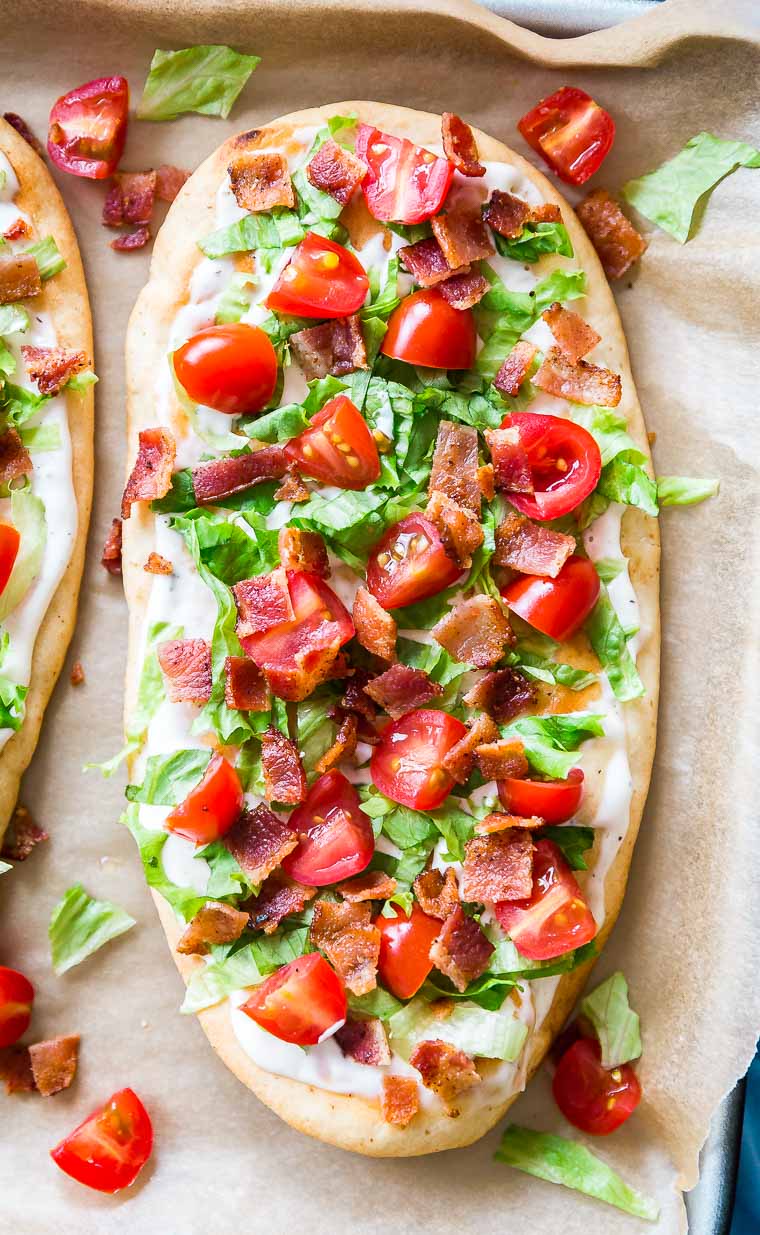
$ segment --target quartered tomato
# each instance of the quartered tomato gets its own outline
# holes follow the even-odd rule
[[[373,783],[387,798],[413,809],[424,811],[436,809],[444,801],[455,782],[441,764],[448,751],[469,732],[463,723],[445,712],[429,709],[418,709],[408,713],[385,728],[371,758],[370,769]]]
[[[562,517],[572,511],[589,496],[598,483],[602,465],[598,444],[586,429],[565,418],[539,413],[514,413],[503,419],[502,428],[512,427],[518,430],[521,446],[527,451],[535,493],[510,493],[510,502],[524,515],[540,521]]]
[[[381,936],[378,975],[384,986],[399,999],[409,999],[417,993],[433,967],[429,954],[431,946],[441,931],[441,922],[429,916],[415,903],[412,908],[411,915],[407,915],[398,908],[394,908],[394,916],[387,917],[380,914],[374,920],[374,925],[379,928]]]
[[[288,443],[285,448],[286,455],[302,473],[322,481],[345,489],[358,490],[377,480],[380,475],[380,461],[376,443],[364,418],[348,397],[340,395],[330,401],[312,418],[309,428]]]
[[[183,802],[168,815],[165,824],[167,829],[199,844],[207,844],[218,839],[229,831],[242,811],[244,803],[244,795],[237,772],[230,762],[219,754],[214,754],[211,759],[201,780],[190,792]]]
[[[413,144],[409,140],[388,135],[369,125],[359,124],[354,153],[367,165],[368,171],[362,185],[364,195],[369,212],[380,221],[413,224],[421,222],[438,213],[447,195],[455,169],[449,161]]]
[[[8,582],[16,560],[20,543],[20,535],[17,529],[11,524],[0,522],[0,594],[1,596]]]
[[[596,172],[612,146],[615,134],[615,125],[612,117],[583,90],[566,86],[541,101],[518,122],[518,129],[528,143],[564,182],[576,185],[582,185]]]
[[[576,812],[582,798],[584,775],[580,768],[572,768],[565,780],[537,780],[510,778],[497,782],[498,793],[502,805],[507,813],[528,818],[534,816],[544,819],[548,824],[558,824],[568,821]]]
[[[560,956],[589,942],[597,934],[597,927],[589,907],[571,870],[559,848],[548,839],[539,839],[535,845],[533,875],[533,893],[529,899],[517,901],[503,901],[495,903],[495,916],[522,955],[532,960],[545,960]]]
[[[241,1010],[265,1030],[281,1040],[303,1046],[315,1045],[329,1031],[344,1021],[347,1013],[347,1001],[345,991],[336,973],[321,955],[316,952],[298,958],[279,969],[256,988],[250,998],[241,1006]]]
[[[51,1157],[64,1172],[81,1183],[104,1193],[114,1193],[132,1184],[151,1154],[153,1143],[153,1131],[151,1121],[142,1103],[132,1089],[126,1088],[112,1095],[103,1107],[94,1112],[51,1151]]]
[[[34,987],[23,974],[11,968],[0,966],[0,1048],[12,1045],[25,1033],[30,1023],[32,1006],[34,999]]]
[[[519,576],[500,590],[510,609],[535,628],[558,642],[565,642],[577,631],[594,608],[600,594],[600,580],[592,562],[577,555],[571,555],[555,578],[536,576]]]
[[[314,232],[309,232],[296,248],[291,259],[280,274],[266,301],[266,307],[279,313],[314,318],[341,318],[357,312],[364,302],[370,286],[365,270],[356,256],[343,246]]]
[[[262,330],[249,324],[240,322],[205,327],[173,353],[174,372],[178,381],[193,401],[230,415],[258,412],[268,404],[275,390],[278,370],[277,357],[269,336]]]
[[[47,148],[51,159],[62,170],[81,177],[97,179],[107,178],[116,170],[124,149],[126,138],[129,95],[128,83],[125,77],[117,76],[93,80],[60,97],[53,106],[50,113]]]
[[[461,573],[459,567],[447,554],[436,526],[424,514],[412,513],[388,529],[372,550],[369,556],[366,575],[367,587],[385,609],[401,608],[431,597],[453,583]]]
[[[374,852],[374,835],[370,819],[361,809],[358,793],[345,776],[335,768],[316,779],[304,802],[293,811],[289,819],[289,826],[303,836],[298,845],[282,862],[283,868],[290,877],[307,886],[320,887],[344,880],[365,870]]]
[[[477,336],[472,311],[454,309],[436,289],[424,289],[415,292],[405,298],[390,316],[381,349],[385,355],[423,367],[457,370],[471,369],[475,359]]]
[[[612,1133],[627,1120],[639,1104],[642,1094],[640,1083],[630,1063],[610,1069],[602,1067],[600,1044],[592,1039],[580,1038],[563,1054],[557,1065],[552,1086],[555,1100],[564,1117],[571,1123],[585,1133],[602,1136]]]

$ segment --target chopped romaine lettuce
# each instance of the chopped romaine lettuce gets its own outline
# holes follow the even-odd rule
[[[215,316],[215,324],[238,323],[251,306],[252,300],[251,290],[257,283],[256,275],[244,272],[236,272],[231,277],[219,300]]]
[[[59,426],[54,423],[23,427],[19,431],[23,445],[32,453],[38,453],[47,452],[59,449],[61,445],[61,435]]]
[[[720,483],[718,479],[671,476],[662,476],[657,478],[657,496],[660,507],[690,505],[699,503],[719,493]]]
[[[195,1013],[219,1002],[234,990],[258,985],[269,974],[310,950],[307,926],[293,929],[282,929],[272,936],[264,936],[242,946],[221,959],[215,959],[194,973],[189,983],[180,1012]]]
[[[194,558],[214,576],[229,587],[241,581],[274,569],[279,563],[277,532],[267,528],[264,518],[255,511],[245,511],[233,522],[210,515],[200,514],[196,517],[176,517],[171,526],[181,534]],[[252,536],[244,529],[246,524],[251,528]]]
[[[518,1058],[528,1033],[527,1025],[518,1019],[513,1004],[497,1014],[465,1001],[457,1001],[448,1015],[443,1017],[432,1010],[429,1003],[416,997],[388,1019],[388,1027],[394,1050],[408,1058],[417,1043],[431,1037],[447,1042],[471,1056],[498,1059],[513,1062]]]
[[[226,118],[253,71],[260,62],[260,57],[241,54],[224,45],[201,45],[174,51],[155,50],[137,113],[138,119],[152,121],[172,120],[182,114],[190,112]]]
[[[275,208],[271,213],[249,214],[234,223],[213,232],[199,242],[199,247],[206,257],[213,259],[239,252],[256,251],[257,257],[266,270],[270,269],[275,256],[286,247],[296,245],[306,235],[295,211],[285,208]]]
[[[17,557],[7,584],[0,598],[0,621],[4,620],[18,606],[40,571],[47,537],[46,511],[42,500],[26,488],[11,491],[11,519],[21,538]]]
[[[318,691],[298,704],[296,710],[296,739],[298,748],[302,756],[304,768],[310,781],[315,777],[314,768],[319,759],[323,756],[334,742],[337,729],[336,724],[330,713],[335,707],[336,697],[333,692]]]
[[[575,691],[580,691],[593,684],[596,680],[595,674],[543,656],[521,641],[517,646],[511,657],[514,666],[527,676],[548,684],[558,684]]]
[[[17,732],[21,728],[25,715],[25,701],[28,691],[28,687],[14,682],[4,676],[0,676],[0,729],[10,729]]]
[[[18,332],[23,333],[29,328],[30,322],[29,312],[22,306],[17,304],[5,304],[0,306],[0,336]]]
[[[403,1004],[386,990],[379,986],[372,991],[359,997],[348,992],[348,1005],[353,1010],[386,1021],[402,1009]]]
[[[577,870],[588,870],[584,855],[594,844],[594,829],[590,827],[570,824],[546,826],[541,832],[541,836],[554,842],[561,850],[571,868]]]
[[[207,899],[206,895],[198,893],[196,889],[177,886],[167,877],[162,864],[162,850],[168,838],[168,832],[146,828],[140,821],[139,814],[140,808],[138,804],[130,803],[120,820],[127,826],[138,846],[147,884],[158,892],[185,921],[190,921],[197,911],[203,906]]]
[[[597,489],[606,499],[638,507],[647,514],[655,517],[658,513],[657,487],[654,481],[637,462],[630,461],[628,452],[622,452],[603,467]],[[641,452],[635,451],[636,456]]]
[[[77,393],[81,393],[99,381],[98,376],[91,370],[86,370],[73,375],[66,383],[64,389]]]
[[[594,609],[584,625],[584,629],[617,698],[622,701],[628,701],[639,697],[646,692],[627,644],[627,636],[605,587],[602,582],[599,599]]]
[[[612,581],[625,571],[627,570],[627,561],[623,558],[603,558],[595,561],[594,565],[600,580],[604,583],[608,583]]]
[[[208,765],[211,755],[208,748],[179,750],[167,755],[152,755],[147,759],[143,783],[139,785],[127,785],[126,796],[129,801],[154,805],[177,806],[201,779]]]
[[[630,1008],[628,997],[628,985],[622,972],[616,972],[582,1000],[580,1012],[591,1021],[601,1046],[601,1060],[603,1067],[611,1069],[638,1058],[642,1051],[639,1016]]]
[[[91,898],[80,883],[68,889],[53,910],[48,929],[53,969],[59,976],[88,957],[110,940],[122,934],[135,925],[135,920],[116,904]]]
[[[25,252],[34,256],[38,266],[41,280],[46,281],[65,269],[66,263],[58,249],[55,239],[50,235],[28,247]]]
[[[562,223],[543,222],[535,223],[527,222],[519,236],[514,238],[506,238],[495,232],[494,237],[497,250],[501,255],[522,263],[534,263],[546,254],[558,254],[569,257],[574,257],[574,251],[566,228]]]
[[[602,714],[578,713],[523,717],[502,728],[502,736],[519,738],[523,742],[526,757],[536,772],[551,778],[564,779],[577,761],[575,754],[581,744],[588,739],[604,734]]]

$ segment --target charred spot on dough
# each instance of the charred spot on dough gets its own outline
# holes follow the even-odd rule
[[[253,129],[236,135],[232,140],[232,144],[233,148],[246,148],[257,144],[260,139],[267,133],[267,129]]]

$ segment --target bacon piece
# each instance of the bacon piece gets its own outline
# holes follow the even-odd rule
[[[450,1116],[456,1116],[460,1113],[457,1103],[458,1096],[482,1081],[472,1060],[467,1054],[448,1043],[435,1039],[418,1043],[410,1057],[409,1063],[419,1071],[424,1085],[440,1098]]]
[[[320,147],[307,165],[306,174],[309,181],[315,188],[329,194],[342,205],[346,205],[367,174],[367,167],[354,153],[342,147],[330,137]]]
[[[14,861],[25,861],[37,845],[49,839],[48,833],[36,823],[27,808],[19,804],[15,808],[0,854],[3,859]]]
[[[114,517],[103,548],[101,559],[101,564],[111,575],[122,575],[122,520]]]
[[[521,443],[518,427],[510,425],[504,428],[485,431],[485,437],[492,455],[494,471],[494,481],[496,489],[510,493],[535,493],[529,456]]]
[[[82,685],[85,681],[85,672],[81,660],[76,660],[72,666],[70,674],[70,681],[72,686],[77,686]]]
[[[607,369],[582,360],[575,364],[568,360],[558,348],[553,348],[545,355],[542,365],[534,376],[533,385],[551,395],[584,405],[598,405],[606,407],[616,407],[620,401],[622,390],[620,376]]]
[[[440,284],[452,276],[464,274],[469,271],[469,264],[452,269],[448,263],[441,247],[433,236],[398,249],[398,255],[404,268],[411,274],[415,282],[422,287],[427,288]]]
[[[278,548],[282,567],[286,570],[305,571],[326,578],[330,575],[330,569],[325,542],[319,533],[286,526],[282,526],[278,534]]]
[[[157,647],[157,657],[166,682],[168,697],[171,702],[178,703],[188,702],[196,704],[206,703],[210,699],[212,683],[210,643],[202,639],[181,639],[162,642]]]
[[[244,810],[236,822],[223,838],[222,842],[235,859],[251,883],[262,883],[266,878],[298,844],[299,837],[286,822],[281,821],[265,804],[260,803],[252,810]]]
[[[482,464],[478,469],[478,483],[483,498],[487,501],[492,501],[495,495],[494,474],[493,463]]]
[[[344,1055],[363,1065],[372,1066],[385,1066],[391,1063],[391,1053],[385,1029],[380,1018],[357,1018],[349,1015],[344,1025],[335,1033],[334,1037]]]
[[[505,359],[499,369],[493,381],[494,387],[503,395],[511,397],[517,396],[521,386],[527,377],[538,349],[531,343],[526,340],[519,340]]]
[[[172,562],[152,550],[147,560],[142,569],[148,573],[160,575],[170,575],[174,572]]]
[[[242,209],[252,212],[268,211],[277,206],[292,208],[295,204],[295,196],[286,156],[278,152],[260,151],[241,154],[229,165],[228,170],[232,191],[237,203]]]
[[[475,902],[488,902],[526,899],[531,896],[533,887],[533,856],[534,846],[529,830],[515,828],[499,831],[495,834],[476,836],[466,842],[463,869],[462,895],[465,900]]]
[[[486,169],[478,160],[477,144],[471,127],[454,113],[444,112],[442,116],[442,143],[445,156],[461,174],[467,177],[483,177]]]
[[[544,222],[560,223],[562,219],[560,207],[554,203],[544,203],[539,206],[531,208],[531,222],[539,223]]]
[[[261,737],[261,755],[264,780],[264,795],[268,802],[276,802],[288,805],[294,805],[303,801],[307,793],[307,785],[300,754],[296,743],[271,725]]]
[[[36,1089],[31,1067],[29,1048],[23,1045],[12,1045],[0,1049],[0,1079],[5,1083],[6,1093],[10,1095],[15,1092],[28,1092]]]
[[[470,707],[481,709],[492,717],[498,724],[506,723],[535,703],[538,695],[536,685],[514,668],[506,668],[486,673],[473,685],[463,697],[463,702]]]
[[[15,113],[9,112],[4,112],[3,117],[35,151],[40,157],[44,157],[44,148],[22,117]]]
[[[12,303],[27,297],[35,296],[41,291],[42,283],[38,265],[33,255],[23,253],[14,255],[0,256],[0,304]]]
[[[146,246],[149,242],[151,238],[150,228],[146,225],[137,227],[134,231],[119,236],[110,242],[110,247],[117,252],[127,252],[140,249]]]
[[[542,313],[542,318],[548,325],[562,353],[573,363],[577,363],[600,342],[601,336],[577,314],[563,307],[560,302],[555,302]]]
[[[456,782],[462,784],[467,781],[475,765],[475,750],[481,744],[498,739],[498,731],[491,717],[483,713],[473,721],[466,734],[447,752],[442,761],[442,766]]]
[[[431,227],[449,266],[452,270],[463,265],[491,256],[494,252],[483,218],[479,210],[470,210],[458,209],[437,215],[431,219]]]
[[[279,479],[286,474],[287,462],[283,446],[270,444],[250,453],[211,460],[197,465],[192,472],[193,484],[196,500],[199,505],[208,504],[268,480]]]
[[[523,200],[505,191],[495,189],[484,209],[483,216],[488,224],[494,231],[508,239],[516,238],[522,233],[525,223],[531,219],[531,207]]]
[[[24,445],[20,436],[15,428],[9,427],[0,437],[0,483],[7,486],[10,481],[32,472],[33,464],[28,451]]]
[[[310,491],[295,467],[290,464],[286,470],[283,482],[275,492],[274,496],[277,501],[286,501],[297,503],[309,500],[310,496]]]
[[[508,620],[501,606],[494,598],[481,594],[459,602],[432,629],[432,634],[438,643],[445,648],[454,659],[481,668],[490,668],[502,658],[506,647],[514,643],[515,639]]]
[[[35,1086],[42,1096],[50,1096],[69,1087],[74,1079],[77,1067],[80,1035],[65,1035],[30,1045],[29,1050],[30,1063]]]
[[[159,200],[170,203],[174,200],[189,177],[190,172],[169,164],[161,164],[156,171],[156,195]]]
[[[153,212],[157,183],[157,173],[151,170],[146,172],[116,173],[104,203],[102,215],[102,221],[105,226],[117,227],[127,224],[145,225],[149,223]]]
[[[456,874],[452,867],[447,867],[445,874],[433,867],[420,873],[414,881],[413,886],[414,893],[424,913],[441,920],[448,918],[454,911],[459,903],[459,892]]]
[[[482,775],[486,781],[514,778],[523,778],[527,775],[528,763],[525,757],[523,744],[520,740],[503,738],[498,741],[482,744],[476,750],[476,759]]]
[[[235,941],[241,936],[248,924],[249,916],[247,912],[239,911],[232,906],[223,902],[209,900],[198,910],[182,934],[176,946],[176,952],[185,955],[202,955],[208,953],[210,945],[217,945]]]
[[[357,717],[352,713],[346,713],[341,721],[335,740],[331,746],[317,762],[314,769],[320,776],[327,772],[337,765],[341,759],[349,757],[354,753],[357,743]]]
[[[225,701],[228,707],[243,711],[265,712],[269,710],[270,702],[270,692],[263,673],[253,661],[246,657],[230,657],[226,658],[224,666],[225,684]]]
[[[460,904],[444,921],[440,934],[430,949],[430,958],[436,967],[450,979],[459,992],[463,992],[470,983],[485,971],[494,948],[477,922],[463,912]]]
[[[31,381],[37,383],[40,394],[48,396],[57,395],[73,375],[84,369],[87,364],[86,352],[58,347],[39,347],[28,345],[21,345],[21,353]]]
[[[406,1127],[416,1114],[419,1108],[419,1089],[415,1080],[409,1077],[392,1075],[382,1077],[381,1106],[381,1112],[384,1121],[398,1127]]]
[[[357,642],[368,651],[384,660],[393,660],[395,654],[397,623],[393,618],[379,603],[366,587],[360,586],[356,591],[352,611],[352,616]]]
[[[395,879],[381,871],[370,871],[336,885],[336,891],[347,901],[355,903],[371,900],[388,899],[394,892],[397,885]]]
[[[291,335],[289,341],[291,349],[307,381],[331,375],[340,376],[368,367],[365,345],[359,315],[353,315],[345,318],[333,319],[317,326],[307,328]]]
[[[489,289],[490,285],[483,275],[476,271],[471,271],[454,275],[440,284],[440,292],[451,306],[461,311],[471,308],[480,301]]]
[[[483,529],[478,519],[471,510],[460,505],[439,490],[433,490],[426,509],[426,514],[437,527],[446,550],[462,569],[469,569],[472,563],[472,555],[483,542],[484,538]]]
[[[238,612],[236,632],[240,639],[254,634],[261,633],[281,624],[295,619],[295,614],[290,597],[286,573],[281,566],[272,572],[236,583],[232,589]]]
[[[648,244],[633,226],[609,192],[604,189],[595,189],[576,208],[576,212],[596,251],[607,276],[616,279],[621,277],[645,252]]]
[[[398,719],[410,711],[423,706],[443,693],[443,688],[438,684],[433,682],[425,671],[407,666],[396,662],[386,671],[371,681],[364,687],[365,693],[394,719]]]
[[[522,573],[555,578],[571,554],[576,551],[576,542],[573,536],[554,531],[512,511],[496,530],[496,546],[493,559],[496,564],[509,567]]]
[[[28,223],[20,217],[19,217],[8,227],[2,233],[4,239],[8,241],[14,241],[31,236],[31,229]]]
[[[432,462],[428,493],[439,491],[460,505],[479,515],[481,502],[481,492],[478,480],[478,431],[473,427],[442,419],[439,425],[435,449]]]
[[[482,836],[487,836],[513,829],[526,829],[530,831],[543,828],[547,822],[542,818],[535,816],[524,817],[500,812],[493,812],[475,824],[475,834]]]
[[[371,924],[371,907],[369,903],[353,904],[346,902],[338,903],[319,900],[315,902],[309,937],[313,944],[325,954],[346,986],[354,995],[361,995],[375,989],[380,946],[380,930]]]
[[[273,934],[284,919],[292,914],[300,913],[316,893],[316,888],[302,885],[287,878],[282,871],[276,871],[267,878],[256,897],[245,903],[249,914],[249,928],[254,929],[262,929],[266,935]]]
[[[163,497],[169,492],[176,451],[175,439],[171,433],[161,428],[151,428],[139,431],[138,454],[129,477],[122,498],[121,511],[122,520],[130,517],[132,504],[137,501],[146,501]]]

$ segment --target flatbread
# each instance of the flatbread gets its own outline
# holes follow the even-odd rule
[[[138,431],[153,424],[150,391],[160,366],[165,365],[169,325],[186,298],[190,276],[201,255],[196,243],[214,228],[215,196],[232,156],[244,150],[285,146],[289,133],[302,126],[323,124],[333,114],[353,114],[383,130],[428,146],[440,142],[440,116],[384,104],[346,102],[293,113],[265,127],[229,139],[196,170],[175,201],[155,243],[149,280],[132,313],[127,340],[129,468],[136,456]],[[222,1060],[263,1102],[295,1128],[339,1147],[374,1156],[410,1156],[464,1146],[477,1140],[499,1121],[515,1097],[466,1103],[456,1120],[436,1110],[421,1109],[405,1130],[383,1122],[376,1102],[350,1095],[339,1095],[264,1071],[252,1062],[235,1038],[226,1001],[198,1014],[205,1033]],[[647,694],[625,705],[628,753],[634,786],[629,825],[605,882],[605,922],[596,939],[603,946],[618,916],[646,796],[654,756],[659,675],[659,532],[656,521],[631,507],[624,515],[622,542],[647,635],[636,660]],[[583,316],[603,337],[605,363],[622,376],[623,395],[616,412],[624,416],[637,447],[651,460],[644,420],[634,386],[626,344],[615,302],[594,250],[572,209],[550,181],[505,145],[475,129],[481,160],[509,162],[534,183],[546,201],[558,203],[588,287]],[[129,717],[134,709],[140,665],[142,627],[151,581],[141,568],[153,546],[153,516],[142,502],[124,526],[124,583],[130,610],[130,648],[127,671],[125,716]],[[591,968],[590,963],[561,978],[548,1016],[532,1041],[527,1073],[534,1073],[581,992]],[[186,982],[204,961],[175,953],[181,928],[166,901],[154,894],[160,918],[177,965]],[[487,1076],[489,1062],[478,1069]]]
[[[78,528],[69,563],[47,610],[37,636],[32,661],[30,686],[26,699],[26,712],[22,728],[10,738],[0,753],[0,841],[12,814],[22,777],[36,747],[46,707],[62,667],[75,624],[91,506],[94,470],[93,451],[94,388],[88,387],[82,394],[64,392],[72,449],[72,476],[78,508]],[[9,158],[21,186],[15,201],[33,220],[39,238],[51,234],[67,264],[65,270],[43,284],[41,294],[27,302],[31,310],[37,309],[51,315],[59,346],[84,351],[90,361],[94,360],[91,316],[83,267],[74,230],[60,194],[44,162],[12,126],[0,118],[0,150]]]

